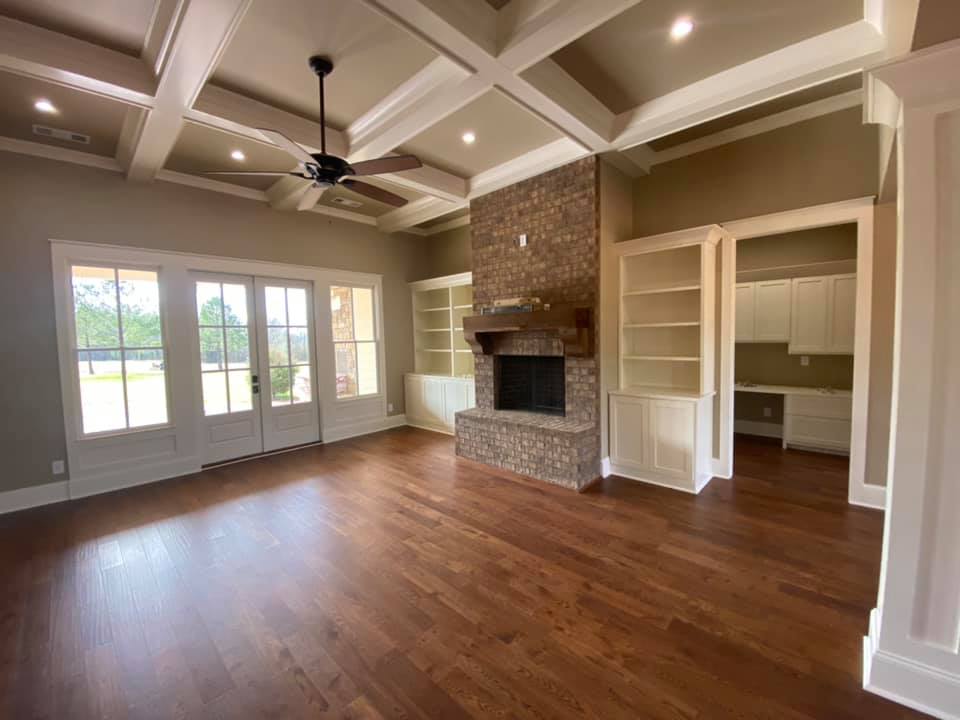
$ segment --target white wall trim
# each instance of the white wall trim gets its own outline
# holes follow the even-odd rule
[[[114,172],[122,172],[122,168],[116,159],[91,153],[63,148],[24,140],[6,137],[0,137],[0,151],[29,155],[102,169]]]
[[[960,677],[881,649],[879,643],[879,612],[874,608],[871,612],[868,635],[863,637],[863,689],[942,720],[960,720]],[[922,702],[916,698],[923,698]]]
[[[865,197],[722,223],[736,240],[849,223],[857,223],[857,287],[850,459],[848,498],[849,503],[873,507],[885,507],[886,487],[867,484],[865,474],[869,395],[870,351],[872,301],[874,197]],[[732,358],[735,329],[731,321],[730,328],[721,329],[721,352],[732,360],[722,364],[719,390],[722,404],[725,393],[731,397],[734,390],[734,371]],[[731,416],[721,411],[720,438],[732,437]],[[733,292],[729,284],[737,282],[734,276],[724,278],[727,292]],[[732,473],[732,442],[727,452]],[[879,493],[884,494],[884,501],[877,504]]]
[[[734,420],[734,432],[755,436],[771,438],[782,439],[783,435],[783,425],[780,423],[772,422],[741,420]]]
[[[38,485],[25,487],[0,493],[0,515],[39,506],[66,501],[69,497],[68,482],[64,480]]]
[[[332,428],[324,428],[321,433],[323,443],[328,444],[351,438],[409,425],[404,414],[397,414],[381,418],[373,418],[347,424],[340,424]]]
[[[649,158],[649,164],[654,165],[664,163],[757,135],[832,113],[862,105],[864,92],[858,89],[813,102],[745,123],[672,147],[653,153]]]
[[[72,477],[68,482],[70,500],[151,483],[198,472],[202,469],[199,459],[195,457],[187,457],[157,463],[152,462],[110,470],[95,472],[78,477]]]
[[[461,227],[466,226],[470,224],[470,216],[468,213],[467,215],[457,218],[451,220],[429,228],[424,229],[424,234],[429,236],[444,232]]]
[[[688,479],[674,479],[664,475],[653,474],[648,472],[640,473],[627,466],[620,464],[611,461],[609,466],[610,474],[641,482],[684,492],[693,495],[699,494],[713,478],[705,475],[695,478],[695,488],[691,488]]]
[[[473,199],[561,166],[591,154],[578,143],[568,138],[560,138],[503,164],[478,174],[469,181],[468,198]]]

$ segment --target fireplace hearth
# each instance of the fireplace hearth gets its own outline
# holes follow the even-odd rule
[[[545,356],[501,355],[495,357],[495,410],[519,410],[552,415],[565,415],[565,377],[563,357]]]

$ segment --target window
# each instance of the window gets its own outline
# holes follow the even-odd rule
[[[200,360],[204,415],[208,416],[253,410],[250,364],[250,332],[249,328],[247,286],[243,284],[201,281],[196,283],[196,300],[199,331]]]
[[[301,287],[267,286],[263,289],[266,314],[268,360],[272,407],[311,402],[313,397],[310,370],[310,358],[308,300],[306,288]]]
[[[168,420],[168,407],[165,356],[160,310],[158,272],[150,270],[76,265],[71,268],[72,293],[75,333],[74,344],[80,391],[81,427],[84,435],[166,424]]]
[[[373,289],[369,287],[353,287],[331,286],[331,311],[335,358],[336,384],[336,398],[341,399],[372,395],[378,393],[378,370],[373,295]]]

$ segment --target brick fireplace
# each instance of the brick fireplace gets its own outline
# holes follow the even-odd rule
[[[560,311],[533,327],[491,333],[475,346],[476,408],[456,414],[456,454],[576,490],[582,490],[600,475],[600,387],[596,343],[578,344],[571,339],[571,324]],[[474,312],[478,314],[499,299],[534,295],[553,308],[577,308],[578,319],[588,318],[590,336],[596,331],[599,284],[599,168],[596,158],[586,158],[471,201]],[[526,407],[527,397],[521,398],[524,409],[506,409],[497,395],[497,378],[511,357],[560,359],[563,381],[562,408]],[[516,240],[521,233],[528,237],[524,248]],[[559,362],[543,362],[556,372]],[[559,318],[551,327],[550,318]]]

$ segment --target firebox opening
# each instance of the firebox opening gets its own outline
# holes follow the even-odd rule
[[[565,416],[565,377],[563,357],[498,355],[495,361],[495,410],[520,410]]]

